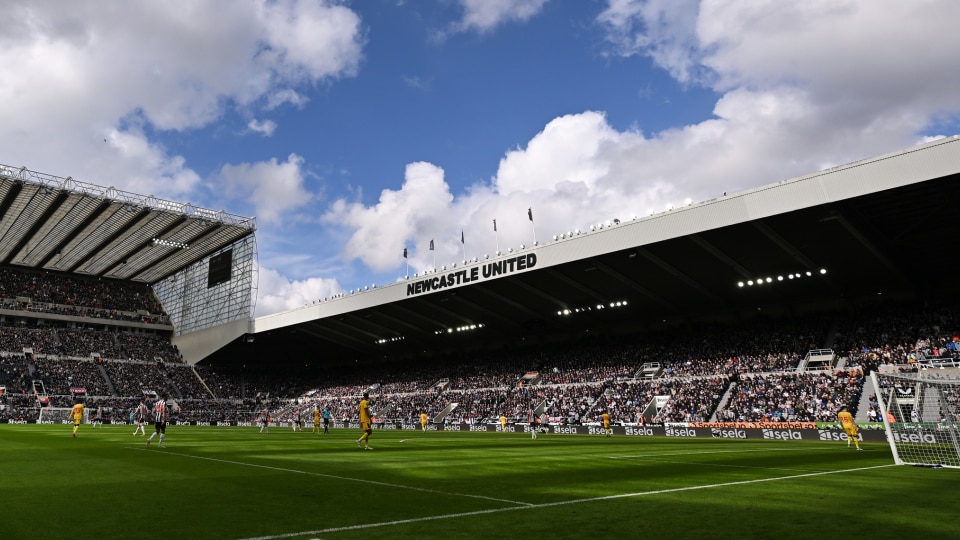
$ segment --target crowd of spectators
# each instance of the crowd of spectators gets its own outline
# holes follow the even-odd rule
[[[175,363],[182,363],[183,361],[178,349],[171,343],[169,338],[158,334],[147,334],[119,333],[115,337],[121,351],[120,357],[130,360],[153,361],[158,360],[168,364]]]
[[[0,354],[0,386],[5,386],[5,392],[22,393],[30,390],[30,381],[29,370],[21,354],[16,356],[5,353]]]
[[[85,388],[88,395],[107,396],[113,395],[99,365],[91,360],[64,359],[49,356],[34,359],[35,370],[32,377],[43,382],[46,393],[52,395],[71,395],[71,388]]]
[[[834,421],[840,408],[847,405],[856,414],[864,379],[859,372],[838,375],[826,371],[801,373],[744,376],[735,385],[724,407],[717,414],[718,421],[741,422],[769,422],[794,421],[801,422]]]
[[[32,349],[34,354],[56,353],[61,349],[52,329],[45,328],[14,326],[0,326],[0,351],[15,353],[22,353],[24,349]]]
[[[60,340],[60,354],[68,356],[91,357],[95,355],[101,358],[120,358],[114,333],[95,330],[80,330],[60,329],[56,332]]]
[[[142,311],[152,314],[163,314],[163,309],[149,287],[145,284],[65,274],[51,274],[45,271],[38,271],[13,267],[0,266],[0,299],[9,299],[26,298],[33,302],[66,306],[93,308],[111,311],[133,312]]]
[[[152,392],[159,394],[165,392],[170,393],[171,391],[168,380],[158,364],[154,362],[124,361],[110,361],[103,364],[110,379],[119,396],[140,396]]]
[[[759,319],[746,324],[700,324],[607,339],[598,338],[572,343],[442,357],[412,365],[385,364],[321,370],[187,366],[167,339],[159,335],[56,328],[0,327],[0,349],[8,354],[0,363],[0,380],[22,388],[30,378],[43,380],[49,395],[68,396],[71,387],[86,387],[88,395],[131,401],[147,392],[169,392],[185,404],[183,414],[212,420],[219,415],[245,416],[265,402],[288,412],[328,406],[336,419],[354,419],[359,395],[370,390],[376,407],[391,419],[414,420],[424,411],[432,418],[449,408],[448,421],[485,422],[502,415],[520,422],[541,405],[548,416],[572,422],[592,421],[604,410],[620,422],[682,422],[711,420],[749,422],[834,420],[839,406],[857,407],[866,373],[886,364],[906,366],[921,359],[957,356],[958,311],[949,304],[878,309],[780,321]],[[848,369],[797,373],[798,364],[808,350],[833,345],[846,360]],[[656,362],[664,369],[651,380],[635,378],[646,362]],[[39,356],[26,358],[21,351],[29,345]],[[95,351],[106,357],[101,364],[88,357]]]
[[[201,400],[213,397],[207,389],[205,385],[194,371],[192,367],[182,364],[164,364],[162,368],[167,377],[171,380],[178,390],[180,396],[184,398]]]

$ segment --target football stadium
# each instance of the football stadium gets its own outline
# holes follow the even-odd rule
[[[527,211],[533,242],[321,298],[295,310],[254,318],[257,283],[256,219],[110,188],[110,179],[76,179],[0,164],[0,536],[14,538],[129,538],[151,533],[171,538],[579,538],[595,534],[653,538],[796,538],[848,534],[866,538],[960,538],[960,525],[941,514],[960,477],[960,293],[957,213],[960,206],[960,135],[794,178],[773,178],[765,186],[646,215],[599,216],[587,229],[536,230],[536,207]]]

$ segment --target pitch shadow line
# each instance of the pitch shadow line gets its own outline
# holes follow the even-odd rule
[[[446,519],[450,519],[536,508],[543,508],[624,498],[706,489],[801,478],[860,471],[897,466],[894,464],[884,465],[796,475],[695,486],[605,496],[531,505],[523,507],[515,507],[492,509],[390,521],[291,533],[275,535],[245,538],[240,540],[278,540],[282,539],[341,532]]]

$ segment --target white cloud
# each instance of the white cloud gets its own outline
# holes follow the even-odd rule
[[[271,120],[258,121],[257,119],[251,119],[247,127],[252,132],[259,133],[267,137],[271,137],[274,133],[277,127],[277,124]]]
[[[458,0],[464,12],[461,20],[454,24],[451,30],[453,32],[476,31],[482,33],[490,31],[503,24],[510,22],[522,22],[527,20],[539,13],[548,0]]]
[[[447,230],[437,241],[438,265],[462,259],[459,230],[465,230],[467,259],[493,252],[498,239],[501,250],[531,243],[534,231],[526,216],[526,208],[535,208],[537,240],[614,218],[622,219],[680,205],[688,198],[699,201],[905,147],[928,138],[925,132],[941,118],[960,117],[960,70],[944,68],[955,64],[954,53],[960,46],[960,35],[949,27],[960,18],[960,3],[945,0],[923,3],[856,1],[785,4],[781,2],[691,2],[610,0],[596,21],[607,29],[618,54],[644,54],[682,83],[707,85],[719,94],[712,118],[650,134],[613,128],[601,112],[587,111],[555,118],[523,147],[507,150],[492,181],[452,197],[439,167],[419,162],[399,191],[387,191],[373,207],[339,201],[331,212],[352,235],[344,257],[358,258],[379,271],[403,264],[397,253],[407,241],[414,249],[409,260],[415,271],[434,266],[427,244],[441,226]],[[492,219],[497,219],[499,236],[492,231]]]
[[[218,180],[225,188],[229,196],[246,199],[255,208],[257,220],[267,223],[278,223],[290,212],[309,203],[313,196],[305,189],[302,170],[303,158],[295,154],[290,154],[285,162],[279,163],[275,158],[265,162],[233,164],[223,165],[218,174]]]
[[[4,4],[6,18],[19,22],[0,33],[0,144],[16,162],[33,169],[146,194],[185,199],[195,192],[198,177],[179,156],[174,155],[146,133],[198,129],[220,119],[227,108],[304,103],[295,87],[355,74],[361,61],[363,41],[359,17],[337,1],[314,1],[190,2],[173,9],[162,3],[77,1],[56,3],[10,0]]]
[[[396,268],[398,261],[402,261],[402,249],[410,243],[420,243],[425,251],[430,238],[451,234],[452,223],[456,223],[450,206],[453,198],[445,181],[443,170],[428,163],[410,163],[406,168],[405,181],[399,191],[383,190],[377,203],[369,208],[360,203],[350,203],[342,199],[335,202],[323,219],[326,223],[353,231],[343,251],[345,259],[360,259],[368,266],[377,271]]]
[[[606,9],[597,17],[597,22],[607,29],[607,38],[613,45],[613,52],[625,56],[640,54],[649,56],[681,83],[686,83],[697,77],[702,70],[699,61],[699,43],[696,31],[699,6],[697,0],[608,0]]]
[[[258,270],[258,283],[256,309],[257,316],[293,309],[316,302],[342,292],[341,288],[335,279],[321,278],[309,278],[302,280],[291,280],[273,269],[260,266]]]

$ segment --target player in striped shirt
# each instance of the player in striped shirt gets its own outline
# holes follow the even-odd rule
[[[142,399],[141,399],[134,414],[134,420],[138,426],[132,434],[136,437],[138,430],[141,434],[141,436],[145,436],[145,430],[144,425],[145,419],[148,413],[148,410]]]
[[[267,407],[266,407],[261,411],[259,420],[261,424],[260,433],[265,433],[263,432],[269,433],[269,419],[270,421],[269,411]]]
[[[146,447],[150,447],[150,443],[157,434],[160,434],[158,446],[163,447],[163,443],[165,435],[165,430],[167,422],[168,414],[166,401],[168,396],[165,392],[154,404],[153,412],[155,427],[155,431],[149,438],[146,443]]]

